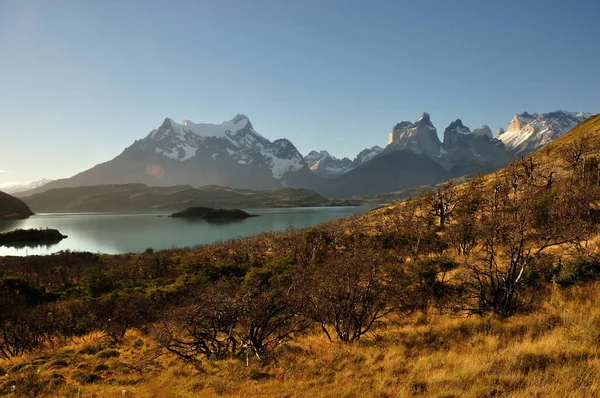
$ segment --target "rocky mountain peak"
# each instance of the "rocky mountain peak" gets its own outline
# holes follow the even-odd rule
[[[444,138],[442,147],[447,151],[451,150],[455,146],[467,142],[463,137],[471,135],[470,129],[464,125],[460,119],[457,119],[447,127],[444,132]]]
[[[542,114],[524,112],[514,116],[508,126],[507,132],[497,136],[505,145],[508,151],[515,155],[522,155],[532,152],[560,136],[588,118],[590,114],[579,112],[556,111]]]
[[[427,126],[434,127],[430,119],[430,114],[426,112],[423,112],[421,118],[417,120],[414,124],[420,126]]]
[[[496,137],[498,137],[505,133],[506,131],[501,127],[497,130]]]
[[[327,150],[322,150],[318,152],[313,150],[304,157],[304,160],[310,169],[316,174],[324,178],[335,178],[349,171],[353,166],[353,162],[346,157],[339,159],[332,155]]]
[[[464,126],[461,119],[457,119],[449,125],[446,129],[445,131],[454,131],[458,133],[465,134],[469,134],[470,132],[469,128]]]
[[[243,123],[244,121],[249,122],[249,118],[246,115],[239,113],[230,120],[231,123],[236,124]]]
[[[493,140],[493,134],[489,126],[487,125],[482,125],[481,127],[473,130],[473,134],[480,137],[486,137],[491,140],[492,138]]]
[[[395,126],[388,136],[388,150],[409,149],[416,153],[434,157],[438,156],[441,143],[437,135],[437,131],[431,122],[429,113],[424,112],[421,117],[414,123],[404,121],[397,124]]]

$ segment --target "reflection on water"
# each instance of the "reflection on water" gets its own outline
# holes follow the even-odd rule
[[[192,246],[269,231],[279,231],[291,228],[303,228],[327,221],[366,211],[373,207],[322,207],[318,208],[288,208],[244,209],[249,213],[261,216],[238,220],[211,222],[200,219],[174,218],[166,217],[170,213],[162,212],[128,213],[79,213],[41,214],[33,216],[26,220],[8,221],[0,221],[0,233],[20,228],[24,229],[35,228],[53,228],[69,237],[55,244],[32,247],[0,247],[0,255],[20,255],[47,254],[64,250],[87,251],[113,254],[131,252],[141,252],[150,247],[156,250],[168,248]]]
[[[48,250],[49,248],[58,244],[58,242],[42,242],[44,243],[36,242],[19,242],[17,243],[0,243],[0,253],[2,247],[21,249],[25,248],[34,249],[44,249]]]

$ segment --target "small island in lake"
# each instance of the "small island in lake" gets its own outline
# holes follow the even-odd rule
[[[18,229],[13,231],[2,233],[0,233],[0,245],[5,244],[41,243],[49,242],[53,243],[58,242],[68,237],[66,235],[62,235],[57,229]]]
[[[174,213],[170,216],[173,217],[200,218],[207,220],[219,220],[242,219],[251,217],[255,217],[258,215],[253,215],[239,209],[215,209],[207,207],[191,207],[182,211]]]

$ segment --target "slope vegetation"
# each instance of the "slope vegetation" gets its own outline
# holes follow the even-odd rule
[[[596,396],[600,388],[599,311],[596,304],[600,296],[600,116],[592,117],[546,148],[491,175],[475,178],[460,186],[448,181],[425,195],[367,213],[300,231],[270,233],[194,248],[114,256],[64,252],[53,256],[0,259],[1,353],[5,358],[0,364],[8,374],[0,392],[26,394],[33,388],[49,396],[66,396],[81,388],[89,395],[109,396],[122,391],[140,396],[430,396],[445,397]]]

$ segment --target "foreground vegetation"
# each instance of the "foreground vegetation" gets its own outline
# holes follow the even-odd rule
[[[201,360],[195,363],[181,361],[161,351],[159,342],[141,331],[132,331],[118,344],[111,343],[99,333],[83,336],[56,347],[0,362],[3,373],[9,373],[2,381],[3,393],[10,391],[12,385],[20,386],[15,396],[28,396],[31,390],[38,388],[38,396],[75,397],[80,386],[84,397],[102,397],[121,396],[123,388],[131,397],[209,397],[228,396],[251,397],[273,396],[280,397],[386,397],[409,396],[454,397],[566,397],[591,397],[600,394],[600,310],[597,305],[600,299],[600,283],[593,284],[567,289],[554,288],[535,312],[503,320],[493,317],[454,318],[433,313],[413,315],[402,319],[390,317],[385,325],[359,343],[351,344],[330,343],[323,334],[313,331],[276,351],[274,360],[266,361],[251,360],[248,368],[243,360]]]
[[[8,374],[0,392],[21,394],[74,395],[80,386],[88,393],[106,397],[126,390],[134,396],[196,396],[200,395],[275,396],[539,396],[591,396],[598,395],[600,316],[596,303],[600,295],[600,249],[598,243],[600,188],[600,117],[595,116],[543,150],[488,177],[476,177],[460,187],[449,181],[423,196],[357,216],[304,230],[265,234],[194,248],[114,256],[64,252],[49,257],[0,258],[0,354],[5,358],[0,365]]]

